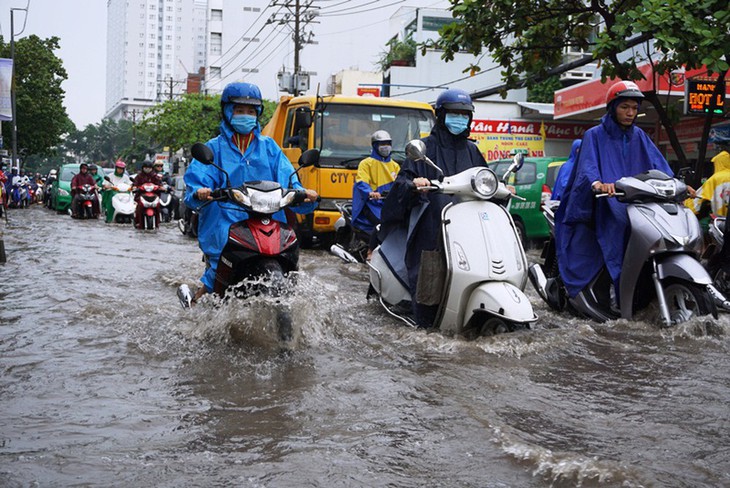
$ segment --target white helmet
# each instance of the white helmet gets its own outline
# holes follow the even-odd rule
[[[55,176],[57,175],[57,171],[55,169],[51,169],[49,175],[51,176]]]
[[[374,132],[371,137],[371,144],[373,144],[383,142],[391,142],[392,140],[391,136],[390,135],[387,131],[383,130],[379,130],[375,132]]]

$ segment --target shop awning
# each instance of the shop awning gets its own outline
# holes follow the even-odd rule
[[[524,102],[519,101],[515,102],[522,108],[522,114],[525,115],[535,114],[542,115],[547,115],[552,116],[554,113],[554,104],[550,103],[546,103]]]

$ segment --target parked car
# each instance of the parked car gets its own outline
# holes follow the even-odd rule
[[[66,212],[70,207],[72,199],[71,192],[71,181],[75,175],[79,173],[80,164],[64,164],[58,169],[57,178],[53,183],[51,187],[51,199],[50,208],[59,212]]]
[[[566,158],[550,157],[527,157],[521,170],[510,176],[508,183],[515,186],[516,194],[526,201],[515,199],[511,201],[510,212],[524,244],[531,240],[541,240],[549,237],[549,229],[541,211],[542,203],[551,199],[552,188],[555,182],[559,168],[565,162]],[[501,177],[512,162],[512,158],[488,162],[488,165]]]

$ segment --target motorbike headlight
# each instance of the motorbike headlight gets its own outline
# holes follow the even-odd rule
[[[650,185],[655,190],[657,194],[663,197],[673,197],[677,192],[677,186],[675,180],[647,180],[646,183]]]
[[[264,214],[273,214],[281,209],[281,191],[269,191],[265,192],[251,189],[248,189],[250,196],[250,207],[253,212]]]
[[[485,168],[475,173],[472,177],[471,182],[472,189],[481,196],[487,198],[491,197],[498,190],[498,180],[496,174],[491,169]]]

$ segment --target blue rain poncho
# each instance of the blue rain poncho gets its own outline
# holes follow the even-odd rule
[[[580,138],[573,141],[568,159],[566,161],[559,169],[557,178],[552,190],[552,200],[560,200],[571,175],[575,162],[578,158],[581,142]]]
[[[671,169],[665,159],[645,132],[634,125],[624,130],[607,113],[601,120],[601,124],[588,130],[584,135],[579,157],[561,199],[561,203],[556,215],[556,245],[560,274],[570,297],[575,297],[600,271],[605,264],[619,296],[618,286],[628,234],[628,218],[625,205],[614,198],[596,199],[591,187],[594,182],[613,183],[622,177],[635,175],[655,168],[673,177]]]
[[[294,172],[293,166],[273,139],[262,135],[258,122],[253,132],[254,136],[243,154],[232,140],[234,133],[229,124],[222,120],[220,127],[221,134],[205,143],[213,150],[215,162],[229,173],[231,185],[235,187],[249,181],[263,180],[276,181],[284,188],[289,188],[290,177]],[[227,242],[229,228],[234,223],[248,218],[248,214],[242,208],[229,203],[213,202],[200,209],[198,233],[199,247],[208,259],[209,266],[200,279],[210,293],[213,290],[216,270],[220,255]],[[208,166],[194,159],[184,175],[186,186],[185,204],[188,208],[197,209],[204,203],[193,196],[199,188],[219,189],[226,186],[225,175],[213,166]],[[298,213],[310,213],[316,208],[316,203],[304,203],[290,209]],[[285,211],[280,211],[271,216],[277,221],[286,222]],[[232,105],[228,104],[224,111],[224,117],[230,120]],[[304,189],[294,175],[291,186],[296,189]]]

